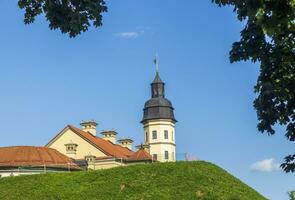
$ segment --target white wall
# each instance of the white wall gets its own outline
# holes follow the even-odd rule
[[[175,134],[175,124],[173,121],[169,120],[163,120],[159,119],[161,120],[153,120],[149,121],[145,124],[144,125],[144,134],[145,144],[149,145],[150,147],[150,155],[157,154],[158,160],[159,161],[164,162],[171,161],[175,161],[176,159],[175,155],[176,155]],[[153,139],[153,131],[157,131],[157,139]],[[165,139],[164,135],[165,131],[166,129],[168,132],[168,139]],[[166,160],[164,155],[166,150],[167,152],[168,150],[168,160]]]

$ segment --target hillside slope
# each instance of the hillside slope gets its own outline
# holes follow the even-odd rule
[[[187,200],[193,199],[208,200],[265,200],[265,198],[249,187],[222,169],[212,164],[201,161],[195,162],[184,162],[144,165],[139,165],[89,172],[81,172],[57,174],[49,174],[4,178],[0,179],[0,200],[85,200],[115,200],[119,199],[126,200],[160,200],[164,199]]]

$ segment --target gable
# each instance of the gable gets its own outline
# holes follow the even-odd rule
[[[54,148],[65,154],[66,150],[65,144],[72,143],[78,144],[77,151],[77,156],[72,158],[79,159],[84,159],[85,156],[90,154],[98,157],[111,156],[115,158],[121,158],[125,159],[130,157],[134,152],[126,147],[122,147],[121,145],[115,144],[107,140],[101,139],[103,138],[96,137],[89,133],[70,125],[65,128],[48,143],[46,147]],[[78,149],[80,144],[80,150]],[[79,141],[79,143],[75,142],[76,141]],[[74,142],[73,138],[75,138]]]
[[[97,157],[108,156],[108,154],[98,148],[90,142],[84,139],[74,131],[68,126],[64,129],[45,146],[51,148],[58,150],[61,154],[67,155],[65,144],[72,143],[78,144],[75,159],[83,159],[88,155],[93,155]]]
[[[126,158],[132,155],[134,152],[129,149],[126,147],[122,147],[121,145],[115,144],[107,140],[97,137],[96,137],[91,134],[81,130],[75,127],[69,125],[69,128],[76,133],[81,137],[92,144],[96,147],[101,150],[105,153],[116,158]]]

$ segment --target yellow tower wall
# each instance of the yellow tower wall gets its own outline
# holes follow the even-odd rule
[[[157,160],[161,162],[174,162],[176,159],[176,154],[175,133],[175,123],[171,120],[160,119],[158,120],[150,120],[144,124],[144,136],[145,144],[150,146],[149,147],[149,152],[152,156],[157,153]],[[157,131],[157,139],[153,139],[153,131]],[[164,134],[166,129],[167,132],[168,130],[168,139],[165,139]],[[165,151],[168,151],[168,159],[165,158]]]

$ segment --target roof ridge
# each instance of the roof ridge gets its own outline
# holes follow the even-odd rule
[[[87,134],[87,136],[90,136],[96,139],[99,137],[95,137],[91,134],[80,129],[75,127],[76,126],[68,125],[69,128],[76,133],[85,140],[93,144],[95,147],[107,154],[112,154],[109,152],[105,151],[105,149],[101,148],[102,147],[98,148],[99,147],[95,142],[91,141],[87,138],[79,133],[80,132],[84,133],[82,134]],[[99,139],[101,139],[100,137]]]
[[[69,128],[78,134],[83,138],[89,142],[90,142],[97,148],[102,151],[107,155],[109,155],[117,158],[128,157],[129,157],[129,155],[123,152],[122,149],[118,149],[117,147],[122,148],[122,146],[115,144],[112,142],[99,137],[94,136],[90,133],[84,131],[80,129],[70,125]],[[96,141],[91,141],[92,139],[96,140],[102,144],[97,144]],[[134,152],[129,150],[128,153],[132,154]],[[92,137],[90,138],[86,138],[90,136]],[[84,137],[83,135],[84,133],[85,135]],[[82,136],[81,134],[82,133]]]
[[[37,146],[23,145],[18,145],[14,146],[8,146],[0,147],[1,148],[13,148],[22,147],[26,147],[39,148],[47,148],[49,147]]]

